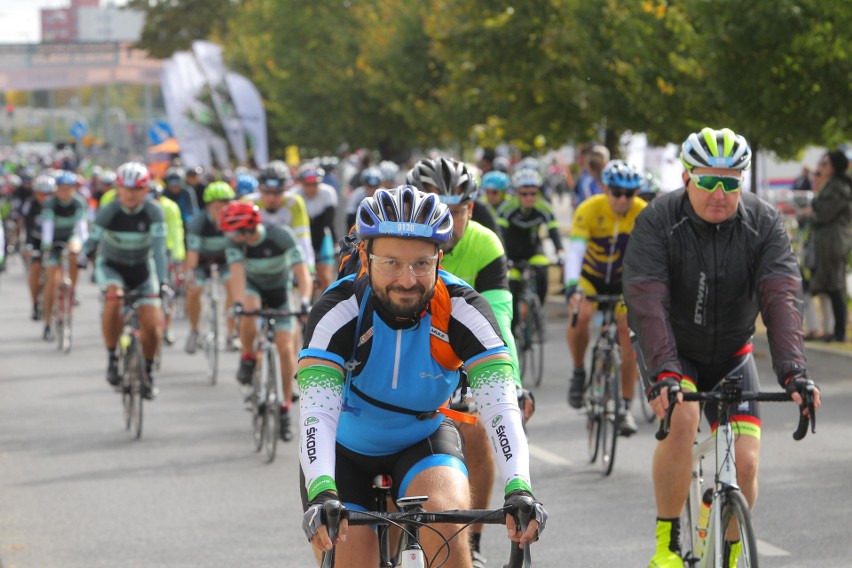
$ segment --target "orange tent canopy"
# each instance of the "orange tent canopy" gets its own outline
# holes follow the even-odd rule
[[[163,153],[171,154],[175,154],[180,152],[180,147],[178,141],[172,137],[159,144],[148,148],[148,152],[152,154]]]

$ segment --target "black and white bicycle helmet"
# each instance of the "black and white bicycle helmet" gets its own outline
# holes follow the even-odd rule
[[[407,174],[406,183],[414,186],[422,191],[426,191],[425,184],[430,184],[436,188],[442,202],[451,205],[468,202],[475,199],[478,187],[476,179],[465,163],[451,158],[438,158],[433,160],[425,159],[419,161]]]

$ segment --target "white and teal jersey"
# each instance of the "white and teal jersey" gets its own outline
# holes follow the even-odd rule
[[[204,210],[195,215],[187,228],[187,250],[199,253],[200,262],[210,262],[214,259],[225,259],[225,252],[228,247],[233,246],[231,242],[211,219],[209,211]]]
[[[263,224],[259,228],[261,234],[259,240],[251,245],[238,245],[232,241],[226,251],[226,258],[229,265],[236,263],[243,263],[247,280],[251,285],[259,290],[275,290],[290,289],[292,285],[292,267],[304,262],[304,256],[296,241],[294,234],[288,227],[284,226]]]
[[[97,249],[99,255],[106,263],[121,266],[147,265],[149,257],[153,256],[159,281],[163,282],[167,281],[166,228],[163,210],[155,200],[147,200],[134,210],[128,210],[117,200],[99,209],[89,238],[84,246],[83,253],[88,254]]]
[[[44,203],[41,214],[42,222],[42,241],[41,246],[44,250],[51,248],[53,242],[66,242],[74,236],[75,230],[82,241],[86,239],[86,220],[87,204],[80,195],[74,194],[69,202],[61,202],[56,195],[49,197]]]

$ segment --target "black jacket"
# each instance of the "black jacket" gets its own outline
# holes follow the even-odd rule
[[[755,329],[755,321],[759,310],[767,327],[773,366],[780,383],[793,374],[804,372],[805,364],[801,326],[801,278],[797,261],[777,210],[753,194],[743,192],[736,215],[720,224],[712,224],[700,219],[692,207],[684,189],[656,198],[638,217],[627,247],[624,264],[624,293],[630,326],[637,334],[643,357],[652,379],[665,371],[683,374],[677,356],[683,356],[698,364],[722,368],[750,341]]]

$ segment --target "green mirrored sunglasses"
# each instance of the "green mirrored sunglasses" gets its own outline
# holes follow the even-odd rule
[[[699,175],[689,172],[689,176],[693,181],[697,187],[708,192],[714,192],[720,184],[724,193],[731,193],[741,190],[742,180],[740,177],[713,175]]]

